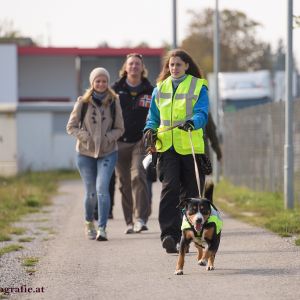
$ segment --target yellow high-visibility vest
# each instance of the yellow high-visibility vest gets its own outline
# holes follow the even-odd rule
[[[175,128],[171,130],[167,130],[169,127],[181,124],[193,116],[193,108],[199,97],[201,89],[203,85],[207,86],[206,80],[197,78],[188,74],[187,76],[177,87],[175,94],[173,94],[172,80],[170,75],[170,77],[158,84],[158,92],[155,101],[160,113],[160,125],[158,129],[158,139],[156,143],[156,148],[158,152],[165,152],[173,145],[176,152],[183,155],[191,154],[192,151],[188,132]],[[196,154],[204,154],[204,149],[203,130],[201,129],[191,131],[192,135],[192,140],[195,152]]]

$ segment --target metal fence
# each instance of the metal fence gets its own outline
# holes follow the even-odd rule
[[[234,112],[225,112],[222,122],[223,150],[223,168],[222,172],[224,177],[229,179],[233,183],[237,185],[244,185],[255,190],[262,191],[283,192],[284,172],[284,136],[285,126],[284,122],[285,114],[285,107],[283,102],[271,103],[264,105],[260,105]],[[294,101],[293,132],[294,158],[294,178],[295,200],[300,203],[300,101]]]

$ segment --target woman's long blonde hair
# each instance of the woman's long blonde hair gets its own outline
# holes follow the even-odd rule
[[[108,87],[107,92],[107,96],[104,98],[102,102],[105,107],[109,106],[113,100],[114,102],[117,97],[117,95],[114,90],[110,87]],[[85,102],[91,102],[92,100],[92,95],[93,91],[94,91],[92,86],[90,86],[85,92],[82,97],[84,103]]]

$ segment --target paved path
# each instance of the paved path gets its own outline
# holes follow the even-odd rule
[[[273,300],[282,299],[287,300],[300,299],[300,248],[292,245],[291,242],[259,228],[253,227],[224,216],[224,223],[223,236],[215,264],[216,270],[208,273],[204,268],[197,265],[195,247],[191,246],[191,251],[187,256],[183,277],[173,275],[177,258],[177,254],[166,254],[161,247],[157,217],[160,187],[159,183],[154,185],[153,213],[148,223],[150,230],[139,234],[127,235],[123,233],[125,227],[120,205],[120,198],[117,193],[114,214],[115,218],[109,221],[108,228],[109,242],[99,242],[86,240],[83,228],[83,211],[82,198],[83,192],[81,182],[77,181],[70,181],[62,183],[59,194],[55,199],[56,211],[60,212],[55,216],[58,229],[58,233],[55,239],[49,242],[48,253],[40,262],[32,283],[32,287],[44,287],[45,293],[22,295],[22,299],[129,299],[232,299],[254,299]]]

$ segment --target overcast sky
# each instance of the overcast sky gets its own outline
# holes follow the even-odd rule
[[[164,41],[172,44],[172,0],[86,0],[82,1],[60,0],[1,0],[0,21],[12,21],[15,29],[23,35],[32,37],[44,46],[65,47],[94,47],[105,41],[112,47],[121,47],[125,45],[133,46],[143,41],[154,47],[160,47]],[[258,31],[258,38],[272,44],[274,50],[279,38],[285,39],[286,35],[287,9],[287,0],[219,0],[220,11],[225,8],[239,10],[245,13],[250,18],[264,25]],[[208,7],[214,8],[215,0],[177,0],[177,11],[178,43],[188,35],[188,27],[191,17],[187,10],[200,11]],[[297,59],[298,66],[300,66],[300,28],[294,30],[294,54]],[[300,15],[300,0],[294,0],[294,15]]]

